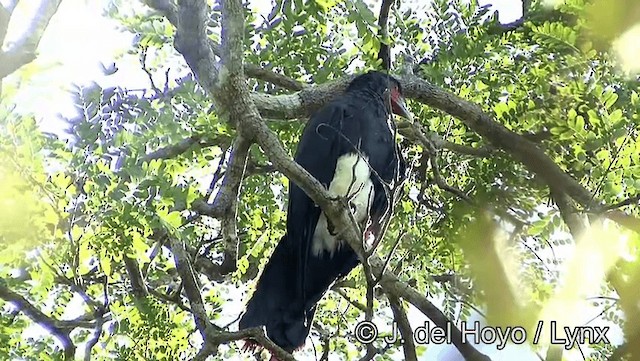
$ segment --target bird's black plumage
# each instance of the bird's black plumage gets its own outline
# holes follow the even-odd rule
[[[370,72],[354,78],[345,92],[313,115],[306,127],[299,143],[295,159],[299,164],[337,196],[345,196],[352,201],[355,218],[364,225],[368,220],[371,229],[377,230],[375,226],[387,209],[389,197],[382,182],[393,186],[404,174],[404,162],[396,144],[391,112],[409,117],[404,105],[399,82],[391,76],[378,72]],[[239,323],[240,329],[264,325],[269,338],[284,349],[290,352],[304,345],[315,311],[316,305],[333,282],[349,273],[358,263],[357,255],[346,243],[340,241],[339,230],[334,229],[321,211],[301,188],[291,182],[290,187],[286,233],[276,247],[258,282],[255,290]]]

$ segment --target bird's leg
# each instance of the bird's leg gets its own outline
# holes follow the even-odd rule
[[[375,214],[372,215],[370,211],[372,206],[373,199],[372,195],[373,189],[372,187],[369,192],[368,202],[366,207],[367,211],[365,217],[364,216],[360,225],[362,232],[362,247],[365,252],[369,252],[369,244],[372,243],[371,238],[375,239],[375,233],[372,229],[374,224]]]
[[[351,218],[355,219],[354,216],[356,213],[356,205],[351,200],[356,196],[355,194],[348,197],[337,197],[332,200],[338,200],[343,202],[349,209]],[[327,230],[331,236],[337,236],[341,234],[343,230],[336,230],[336,228],[329,218],[327,218]],[[364,187],[361,185],[360,190]]]

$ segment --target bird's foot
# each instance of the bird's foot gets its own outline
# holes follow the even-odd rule
[[[245,341],[241,349],[242,352],[246,352],[253,353],[260,352],[263,348],[263,346],[256,342],[252,340],[245,340]]]

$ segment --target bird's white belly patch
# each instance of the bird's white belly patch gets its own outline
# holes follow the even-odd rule
[[[366,219],[373,200],[374,191],[370,176],[371,172],[367,158],[351,152],[340,157],[337,162],[333,180],[331,182],[328,190],[333,196],[340,197],[346,197],[349,201],[350,207],[356,221],[361,224]],[[340,230],[334,229],[329,230],[327,219],[324,213],[321,213],[314,232],[312,244],[312,250],[314,255],[319,256],[325,250],[332,255],[340,245]]]

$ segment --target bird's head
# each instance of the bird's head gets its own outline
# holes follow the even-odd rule
[[[411,113],[408,109],[402,92],[402,88],[400,82],[392,76],[378,71],[371,71],[357,77],[351,82],[347,88],[347,92],[352,91],[372,91],[381,97],[391,112],[412,121],[413,117]]]

